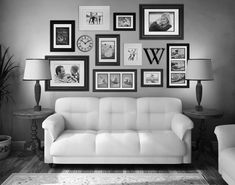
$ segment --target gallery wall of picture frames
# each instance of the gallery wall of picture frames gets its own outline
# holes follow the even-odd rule
[[[189,58],[189,43],[167,43],[166,48],[142,48],[141,40],[161,40],[165,39],[178,40],[184,38],[184,4],[139,4],[139,41],[134,43],[130,42],[120,43],[121,39],[121,32],[129,31],[136,31],[136,12],[123,12],[113,11],[113,21],[110,20],[110,6],[79,6],[78,29],[81,31],[95,31],[95,39],[88,34],[80,34],[76,42],[75,39],[75,32],[76,25],[75,20],[50,20],[50,52],[75,52],[75,44],[79,51],[84,53],[84,55],[55,55],[45,56],[50,62],[50,68],[52,76],[52,80],[47,80],[45,86],[45,91],[89,91],[89,51],[95,50],[95,66],[113,66],[109,69],[93,68],[93,92],[137,92],[137,75],[140,74],[140,87],[144,88],[151,87],[164,87],[164,73],[166,76],[166,88],[189,88],[189,82],[185,79],[185,75],[187,67],[187,61]],[[142,56],[144,53],[149,61],[149,68],[139,69],[125,69],[125,66],[142,66]],[[166,74],[163,68],[159,68],[152,65],[157,65],[162,62],[162,55],[166,54]],[[98,31],[109,31],[112,27],[113,32],[102,34]],[[123,51],[120,50],[120,44],[123,44]],[[121,61],[123,61],[123,68],[120,69]],[[120,57],[123,52],[123,58]]]

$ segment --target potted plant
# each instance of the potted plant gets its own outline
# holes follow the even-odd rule
[[[9,48],[6,49],[2,57],[1,44],[0,46],[0,108],[1,110],[4,102],[4,101],[8,102],[11,98],[12,99],[10,90],[9,89],[10,83],[9,85],[9,80],[10,76],[14,70],[17,66],[12,61],[12,57],[14,56],[8,57],[10,58],[7,57]],[[4,135],[0,135],[0,160],[6,158],[10,152],[11,147],[11,136]],[[0,124],[2,124],[2,120],[0,119]],[[0,118],[3,116],[1,115],[0,115]]]

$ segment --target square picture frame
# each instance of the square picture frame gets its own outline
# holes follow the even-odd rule
[[[50,23],[50,51],[55,52],[74,52],[75,50],[75,21],[73,20],[51,20]]]
[[[50,80],[46,80],[45,83],[45,90],[48,91],[89,91],[89,56],[57,56],[47,55],[49,56],[45,56],[45,59],[49,60],[50,64],[50,68],[52,79]]]
[[[139,34],[140,39],[183,39],[184,35],[184,5],[182,4],[141,4],[139,5],[140,21],[140,36]]]
[[[135,31],[136,29],[136,13],[120,12],[114,12],[113,15],[113,30],[116,31]]]
[[[79,6],[79,30],[110,30],[110,6]]]
[[[118,34],[96,34],[95,36],[96,44],[95,42],[96,48],[96,66],[119,66],[120,64],[120,35]]]
[[[176,43],[170,44],[171,43],[167,44],[167,88],[189,88],[189,81],[184,77],[186,76],[187,64],[189,57],[190,53],[189,51],[190,47],[189,43]]]
[[[124,43],[124,65],[127,66],[142,65],[142,44],[140,43]]]
[[[93,92],[136,92],[137,90],[137,70],[135,69],[94,69],[93,72]]]
[[[163,87],[163,69],[141,69],[141,87]]]

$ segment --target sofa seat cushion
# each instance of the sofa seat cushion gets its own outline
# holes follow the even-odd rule
[[[235,172],[234,174],[235,168],[235,147],[231,147],[233,148],[229,148],[224,150],[220,153],[220,161],[219,163],[222,170],[223,168],[223,171],[227,173],[230,177],[231,178],[234,180],[235,180]]]
[[[138,157],[149,156],[157,156],[161,157],[174,156],[183,156],[186,152],[186,147],[184,143],[170,130],[160,131],[136,131],[132,130],[110,131],[105,130],[99,131],[93,131],[89,130],[85,131],[71,130],[67,130],[62,133],[52,145],[50,152],[51,155],[56,156],[101,156],[118,157],[125,156],[123,157],[132,156]]]

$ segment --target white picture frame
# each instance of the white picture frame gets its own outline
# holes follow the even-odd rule
[[[142,44],[140,43],[124,43],[124,64],[125,66],[129,66],[142,65]]]

